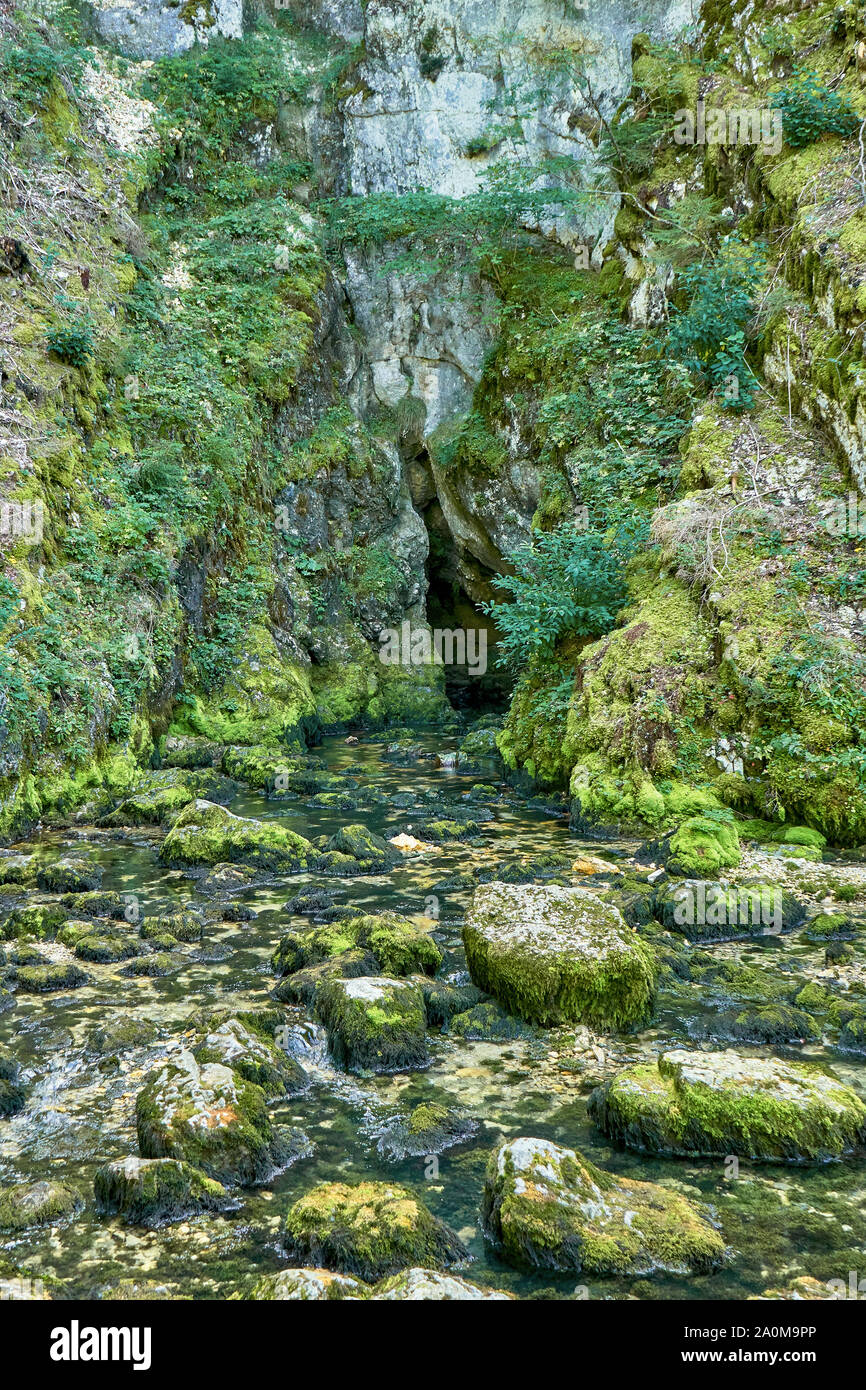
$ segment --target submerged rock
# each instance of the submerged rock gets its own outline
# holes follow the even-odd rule
[[[479,1132],[480,1122],[459,1110],[433,1102],[424,1102],[415,1107],[408,1115],[399,1115],[387,1123],[377,1140],[378,1151],[386,1158],[400,1162],[408,1156],[416,1157],[440,1153],[472,1138]]]
[[[131,1048],[147,1046],[155,1040],[158,1034],[158,1028],[155,1022],[130,1009],[93,1025],[88,1032],[87,1041],[90,1050],[105,1055],[122,1052]]]
[[[32,1184],[22,1183],[0,1191],[0,1230],[16,1232],[32,1226],[51,1225],[65,1218],[72,1216],[81,1203],[77,1193],[65,1184],[52,1181],[41,1181]]]
[[[651,1014],[656,984],[656,967],[649,949],[629,930],[618,910],[584,889],[531,885],[521,887],[494,883],[477,887],[462,933],[470,974],[478,987],[495,996],[507,1010],[530,1022],[551,1025],[566,1021],[583,1022],[596,1029],[616,1029],[645,1022]]]
[[[97,1171],[93,1182],[98,1211],[105,1214],[120,1215],[131,1224],[154,1227],[180,1220],[203,1210],[222,1210],[232,1204],[224,1186],[191,1165],[173,1158],[142,1158],[131,1156],[106,1164]]]
[[[425,1067],[429,1061],[426,1032],[426,1017],[422,994],[416,985],[405,980],[374,976],[351,979],[334,979],[323,985],[316,995],[316,1009],[327,1030],[330,1049],[338,1063],[354,1070],[399,1071]]]
[[[527,1023],[504,1010],[494,1001],[477,1002],[472,1008],[453,1016],[447,1026],[447,1033],[473,1041],[503,1041],[526,1040],[542,1036],[539,1026]]]
[[[291,1207],[286,1218],[284,1242],[288,1257],[375,1281],[407,1267],[420,1266],[442,1269],[468,1258],[468,1252],[456,1234],[425,1207],[407,1188],[387,1183],[363,1182],[355,1186],[335,1182],[320,1184]]]
[[[731,1154],[756,1162],[823,1162],[856,1150],[866,1138],[866,1105],[853,1090],[817,1068],[770,1058],[747,1057],[728,1051],[711,1053],[674,1051],[659,1056],[658,1062],[626,1069],[591,1095],[588,1109],[598,1125],[610,1138],[640,1152],[690,1157],[724,1157]]]
[[[254,1185],[267,1181],[273,1174],[311,1151],[307,1140],[297,1131],[287,1136],[277,1133],[270,1120],[263,1090],[220,1063],[199,1064],[191,1052],[185,1050],[150,1074],[136,1100],[136,1122],[140,1153],[144,1158],[176,1158],[203,1170],[206,1175],[226,1185]]]
[[[160,857],[164,863],[171,865],[213,865],[224,862],[243,862],[259,868],[293,873],[309,866],[317,857],[311,843],[276,821],[263,821],[237,816],[223,807],[203,800],[196,800],[181,812],[162,845]]]
[[[485,1233],[503,1260],[520,1268],[541,1269],[563,1274],[617,1275],[708,1272],[722,1262],[726,1243],[703,1209],[678,1193],[651,1183],[623,1179],[594,1167],[577,1152],[539,1138],[519,1138],[503,1144],[490,1158],[486,1174],[482,1214]]]

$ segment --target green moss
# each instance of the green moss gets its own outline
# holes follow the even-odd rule
[[[661,1056],[657,1066],[649,1064],[628,1069],[591,1095],[590,1112],[607,1135],[641,1152],[718,1158],[732,1153],[751,1161],[821,1162],[840,1157],[861,1145],[866,1123],[866,1106],[852,1090],[813,1066],[742,1057],[731,1053],[701,1054],[674,1052]]]
[[[578,1153],[541,1139],[515,1139],[492,1154],[486,1172],[482,1214],[483,1223],[501,1258],[520,1268],[561,1274],[632,1275],[661,1271],[706,1273],[721,1264],[726,1244],[704,1210],[677,1192],[648,1183],[631,1181],[596,1168]]]
[[[741,859],[738,833],[733,821],[712,820],[701,816],[690,818],[682,824],[670,841],[670,858],[667,863],[668,871],[686,875],[696,875],[701,877],[718,876],[720,870],[737,866]]]
[[[442,1269],[468,1256],[457,1235],[435,1217],[407,1188],[385,1183],[364,1182],[353,1187],[342,1183],[322,1183],[290,1207],[285,1224],[284,1240],[287,1257],[299,1263],[325,1266],[373,1281],[407,1267]]]
[[[178,816],[160,851],[161,860],[168,865],[211,865],[225,862],[250,864],[263,869],[279,869],[285,872],[296,872],[315,861],[315,852],[309,842],[277,822],[263,822],[236,816],[222,807],[209,802],[197,800]]]

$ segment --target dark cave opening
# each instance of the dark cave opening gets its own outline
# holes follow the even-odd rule
[[[439,642],[444,658],[446,695],[454,709],[477,714],[488,713],[504,714],[507,710],[515,680],[498,662],[500,634],[494,621],[477,604],[497,595],[492,586],[493,572],[473,561],[469,566],[459,553],[438,501],[434,498],[422,512],[430,542],[427,566],[428,588],[426,605],[428,622]]]

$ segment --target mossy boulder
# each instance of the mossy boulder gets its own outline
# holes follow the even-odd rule
[[[493,883],[476,888],[463,931],[467,962],[473,982],[484,991],[494,995],[508,1011],[528,1021],[550,1026],[565,1021],[583,1022],[598,1029],[624,1028],[646,1022],[652,1011],[656,981],[656,966],[650,950],[626,925],[619,911],[586,890],[545,885],[512,886]]]
[[[716,820],[704,815],[687,818],[670,839],[668,856],[664,864],[669,873],[706,878],[717,876],[721,870],[735,867],[740,863],[741,855],[738,832],[733,821]]]
[[[370,1287],[363,1281],[325,1269],[302,1268],[283,1269],[276,1274],[267,1275],[258,1280],[244,1296],[246,1300],[263,1301],[333,1301],[345,1299],[362,1299],[370,1296]]]
[[[361,914],[343,919],[332,925],[313,928],[304,932],[287,934],[278,944],[273,957],[274,970],[284,976],[357,947],[371,953],[378,964],[379,972],[391,977],[400,977],[415,973],[435,974],[442,962],[442,952],[425,929],[393,912],[376,914]]]
[[[0,941],[54,938],[59,928],[68,920],[70,914],[64,908],[40,903],[13,909],[0,926]]]
[[[73,1215],[82,1204],[75,1190],[62,1183],[51,1181],[40,1181],[33,1183],[21,1183],[5,1189],[0,1189],[0,1230],[12,1232],[21,1231],[33,1226],[52,1225]]]
[[[67,893],[60,898],[60,906],[66,910],[66,916],[74,919],[87,918],[104,918],[133,921],[137,920],[138,909],[133,898],[129,895],[108,891],[97,890],[78,893]]]
[[[302,1153],[301,1136],[278,1134],[270,1120],[263,1090],[219,1062],[200,1065],[191,1052],[184,1050],[150,1074],[136,1100],[136,1122],[140,1154],[146,1158],[175,1158],[202,1170],[206,1175],[226,1185],[254,1185],[264,1182]]]
[[[137,1047],[144,1047],[155,1041],[159,1031],[156,1022],[131,1009],[119,1012],[117,1016],[108,1018],[95,1023],[88,1032],[87,1041],[89,1050],[104,1055],[122,1052]]]
[[[88,962],[106,964],[132,959],[145,953],[148,948],[136,938],[116,931],[108,931],[96,932],[92,931],[80,937],[74,945],[74,953],[77,958]]]
[[[230,1018],[209,1029],[203,1039],[193,1050],[200,1064],[218,1062],[236,1071],[242,1078],[260,1087],[270,1100],[299,1094],[309,1085],[309,1079],[298,1061],[278,1048],[270,1037],[252,1028],[238,1018]]]
[[[143,940],[159,941],[166,936],[175,941],[190,944],[199,943],[204,937],[204,922],[196,914],[188,912],[176,912],[155,916],[150,916],[141,924],[140,935]]]
[[[401,1272],[377,1284],[370,1296],[373,1301],[511,1301],[515,1296],[500,1290],[485,1288],[471,1283],[455,1275],[418,1268],[412,1268]]]
[[[503,1144],[491,1157],[486,1172],[482,1212],[484,1231],[500,1257],[516,1267],[566,1274],[611,1275],[643,1275],[659,1272],[706,1273],[721,1263],[726,1249],[723,1238],[703,1209],[678,1193],[655,1184],[624,1179],[596,1168],[575,1151],[538,1138],[518,1138]]]
[[[537,1038],[543,1035],[539,1026],[529,1023],[503,1009],[496,1001],[482,1000],[469,1009],[452,1017],[448,1023],[445,1031],[450,1035],[473,1041],[501,1042]]]
[[[768,1058],[748,1057],[732,1052],[699,1052],[673,1051],[662,1055],[657,1063],[628,1068],[591,1094],[589,1111],[603,1132],[615,1141],[640,1152],[687,1157],[720,1158],[732,1154],[753,1162],[817,1163],[842,1156],[861,1147],[866,1129],[866,1105],[852,1089],[815,1067]]]
[[[424,1102],[414,1107],[408,1114],[400,1114],[388,1121],[383,1127],[377,1138],[377,1147],[380,1154],[394,1161],[401,1161],[408,1157],[416,1157],[437,1154],[474,1137],[480,1128],[479,1121],[457,1109],[434,1102]]]
[[[654,913],[666,929],[684,936],[691,941],[739,939],[791,931],[801,925],[806,917],[806,906],[786,889],[770,884],[749,884],[734,886],[701,879],[686,879],[666,884],[656,893]]]
[[[199,799],[189,805],[177,818],[160,851],[161,862],[170,865],[207,865],[240,862],[262,869],[293,873],[313,865],[317,857],[312,845],[307,840],[275,821],[263,821],[237,816],[222,806]]]
[[[422,1266],[440,1270],[468,1258],[468,1252],[456,1234],[430,1212],[408,1188],[388,1183],[364,1182],[354,1186],[336,1182],[318,1185],[290,1208],[285,1222],[284,1243],[288,1258],[358,1276],[369,1281],[378,1280],[407,1267]]]
[[[864,929],[861,924],[847,914],[832,912],[821,912],[811,919],[805,927],[802,936],[806,941],[817,942],[851,940]]]
[[[99,889],[103,875],[103,867],[81,858],[65,857],[37,869],[36,878],[38,887],[49,892],[63,893],[93,891]]]
[[[74,962],[48,963],[42,965],[22,966],[13,971],[13,978],[18,991],[24,993],[49,993],[78,988],[88,983],[91,977]]]
[[[351,873],[376,874],[386,872],[397,864],[401,859],[400,851],[362,824],[352,824],[341,828],[325,842],[324,848],[325,854],[343,856],[348,862],[341,865],[335,860],[329,861],[330,867],[339,873]]]
[[[429,1062],[423,997],[417,985],[408,981],[378,976],[350,979],[331,979],[317,993],[315,1003],[316,1010],[327,1030],[330,1049],[338,1063],[352,1070],[400,1071],[426,1067]]]
[[[172,1158],[142,1158],[130,1156],[104,1165],[95,1173],[94,1186],[97,1208],[103,1214],[120,1216],[128,1223],[153,1228],[183,1219],[202,1210],[224,1210],[231,1202],[225,1187],[188,1163]]]
[[[299,970],[279,982],[272,992],[273,999],[285,1003],[301,1003],[307,1006],[313,1006],[321,990],[332,981],[339,979],[355,979],[366,976],[375,976],[379,974],[378,964],[370,953],[357,949],[343,952],[316,965]]]

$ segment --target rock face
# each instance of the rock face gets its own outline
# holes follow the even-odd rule
[[[637,1151],[671,1155],[710,1157],[739,1156],[750,1161],[812,1163],[838,1158],[861,1146],[866,1135],[866,1105],[853,1090],[816,1068],[772,1059],[740,1056],[734,1052],[704,1053],[674,1051],[662,1055],[656,1064],[629,1068],[591,1094],[590,1111],[600,1128],[611,1138]]]
[[[584,889],[493,883],[477,888],[462,933],[472,980],[482,989],[496,996],[506,1009],[529,1021],[551,1026],[566,1019],[602,1029],[621,1028],[645,1022],[651,1012],[655,988],[655,965],[646,947],[626,925],[618,910]]]
[[[221,806],[200,799],[191,803],[177,818],[162,847],[160,855],[164,863],[171,865],[210,865],[223,862],[242,862],[264,869],[278,869],[284,872],[296,872],[317,857],[309,841],[275,822],[264,822],[235,815]]]
[[[136,1120],[140,1152],[144,1158],[175,1158],[201,1169],[208,1176],[226,1185],[252,1185],[262,1182],[309,1150],[298,1133],[287,1138],[277,1135],[269,1119],[263,1091],[220,1063],[208,1063],[200,1067],[191,1052],[184,1051],[151,1074],[136,1101]]]
[[[206,45],[211,37],[239,38],[243,32],[242,15],[242,0],[195,0],[186,4],[165,4],[158,0],[129,0],[115,5],[109,0],[94,0],[88,6],[98,33],[107,42],[132,57],[152,59],[184,52],[196,43]]]
[[[97,1171],[93,1182],[98,1207],[105,1213],[121,1215],[127,1222],[153,1228],[182,1219],[202,1210],[223,1210],[232,1202],[223,1186],[189,1164],[172,1158],[146,1159],[131,1156],[105,1165]]]
[[[429,1063],[426,1034],[426,1019],[423,997],[419,988],[408,981],[379,976],[348,979],[331,979],[316,994],[316,1008],[328,1032],[329,1045],[337,1061],[353,1070],[400,1071],[423,1067]]]
[[[483,1221],[487,1235],[503,1259],[517,1267],[594,1275],[706,1272],[720,1264],[725,1252],[724,1240],[701,1209],[681,1195],[653,1184],[622,1179],[593,1167],[580,1154],[542,1139],[521,1137],[502,1145],[491,1157],[487,1170],[483,1203]]]
[[[374,1280],[418,1264],[440,1270],[469,1257],[458,1236],[439,1220],[405,1187],[384,1183],[365,1182],[353,1187],[340,1183],[322,1183],[295,1203],[287,1214],[284,1237],[286,1254],[293,1258]]]

